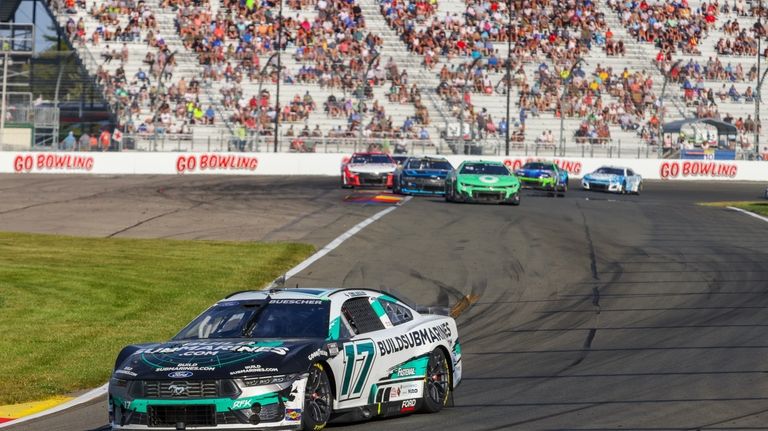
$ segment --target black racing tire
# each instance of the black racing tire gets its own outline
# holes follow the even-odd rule
[[[565,194],[568,190],[568,186],[567,182],[566,182],[558,188],[558,192],[559,196],[565,196]]]
[[[446,187],[446,190],[444,198],[446,202],[455,202],[453,185],[450,187]]]
[[[627,187],[626,182],[623,182],[621,186],[621,189],[620,194],[627,194]]]
[[[513,199],[510,203],[511,205],[515,206],[519,206],[521,202],[520,193],[518,193],[520,192],[516,193]]]
[[[639,195],[640,195],[641,192],[643,187],[642,184],[642,182],[639,182],[636,191],[632,194]]]
[[[314,363],[310,369],[305,392],[305,396],[304,407],[302,417],[302,430],[307,431],[318,431],[323,429],[327,424],[331,417],[333,402],[333,395],[330,380],[322,364],[318,363]]]
[[[451,388],[451,379],[449,366],[447,357],[442,349],[437,348],[430,353],[428,362],[426,379],[424,387],[424,391],[422,411],[429,413],[437,413],[448,404]]]
[[[354,187],[350,185],[349,185],[344,182],[343,173],[341,177],[340,176],[340,180],[341,188],[344,189],[350,189]]]
[[[393,184],[392,189],[393,194],[403,195],[401,194],[403,194],[399,184],[399,181],[397,180],[393,180]]]

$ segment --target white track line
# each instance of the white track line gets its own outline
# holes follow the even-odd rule
[[[286,281],[305,269],[318,260],[339,246],[344,242],[356,234],[369,225],[395,210],[400,206],[412,199],[412,196],[408,196],[395,206],[385,209],[364,220],[345,232],[308,258],[285,273],[284,277]]]
[[[103,386],[92,390],[76,398],[41,412],[0,424],[0,429],[3,428],[12,426],[35,419],[57,413],[64,410],[89,402],[108,393],[107,392],[108,385],[104,384]]]
[[[400,206],[412,199],[412,196],[407,196],[398,204],[380,211],[367,219],[359,223],[332,241],[324,247],[302,262],[288,271],[285,275],[286,280],[294,276],[330,252],[369,225],[395,210]],[[41,412],[15,420],[0,424],[0,429],[59,412],[93,400],[107,393],[108,383],[104,385],[65,403]]]
[[[729,206],[728,209],[740,212],[748,215],[761,220],[765,222],[768,222],[768,217],[765,217],[760,215],[743,209]]]

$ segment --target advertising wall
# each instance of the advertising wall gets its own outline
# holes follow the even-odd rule
[[[185,175],[215,174],[221,175],[339,175],[341,164],[349,158],[350,154],[239,153],[133,153],[29,152],[0,152],[0,173],[39,174],[152,174]],[[480,156],[446,156],[455,167],[466,159],[500,160],[514,170],[530,160],[551,160],[570,173],[572,178],[579,178],[603,165],[624,166],[630,167],[647,179],[678,180],[713,180],[768,181],[768,162],[751,161],[696,160],[553,158]]]

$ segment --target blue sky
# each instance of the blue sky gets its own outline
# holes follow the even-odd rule
[[[36,52],[43,51],[53,45],[44,39],[46,35],[55,36],[55,32],[48,28],[53,25],[53,21],[44,7],[42,3],[37,5],[37,25],[35,29],[36,38],[35,47]],[[21,4],[18,9],[15,16],[16,23],[32,23],[34,1],[28,1],[24,0]]]

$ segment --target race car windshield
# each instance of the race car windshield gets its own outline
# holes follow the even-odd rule
[[[528,163],[523,166],[524,169],[543,170],[545,170],[552,169],[552,165],[548,164],[540,163]]]
[[[392,159],[388,156],[384,154],[370,154],[366,155],[356,155],[352,157],[350,163],[357,164],[391,164],[393,163]]]
[[[511,175],[506,167],[502,165],[484,164],[468,164],[463,166],[460,172],[461,174],[478,175]]]
[[[417,160],[411,160],[406,163],[405,169],[414,170],[451,170],[452,168],[451,164],[447,161],[439,160]]]
[[[623,175],[624,173],[622,169],[604,167],[600,167],[595,173],[604,174]]]
[[[330,302],[312,299],[280,300],[272,299],[255,301],[231,301],[219,303],[199,316],[179,333],[173,340],[233,338],[327,338],[328,332]]]

